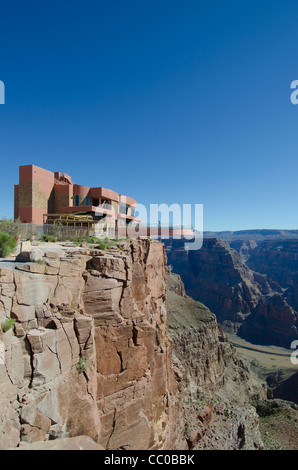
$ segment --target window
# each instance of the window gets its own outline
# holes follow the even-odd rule
[[[129,206],[127,204],[123,203],[120,202],[119,207],[119,211],[122,215],[123,214],[127,215]]]
[[[80,195],[76,195],[75,198],[75,206],[79,206],[80,205],[79,196]]]

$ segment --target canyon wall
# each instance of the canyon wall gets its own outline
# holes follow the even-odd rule
[[[184,286],[179,276],[167,272],[165,246],[161,243],[150,240],[125,240],[107,250],[94,249],[89,246],[72,248],[57,244],[52,250],[38,247],[32,252],[22,253],[15,262],[2,262],[0,270],[0,404],[2,412],[0,419],[0,448],[88,448],[137,450],[144,449],[261,449],[262,443],[258,428],[258,417],[251,403],[265,396],[266,391],[262,384],[255,382],[244,363],[240,360],[210,310],[186,295]]]
[[[289,287],[293,285],[293,275],[298,273],[298,240],[266,240],[259,242],[255,248],[252,251],[247,261],[247,264],[249,268],[265,274],[274,281],[284,288]]]
[[[163,244],[148,240],[123,241],[122,249],[115,247],[108,251],[93,250],[65,252],[46,252],[37,263],[2,264],[0,272],[0,318],[2,325],[0,336],[0,448],[5,449],[36,442],[83,435],[88,436],[105,449],[159,449],[178,448],[183,440],[184,426],[182,420],[181,395],[171,361],[171,342],[166,331],[166,260]]]
[[[216,316],[218,321],[226,332],[237,334],[251,342],[258,344],[273,344],[289,348],[291,342],[298,338],[298,315],[295,309],[297,305],[297,288],[294,281],[295,275],[292,270],[297,267],[296,241],[278,242],[261,242],[268,250],[263,253],[256,243],[250,243],[243,241],[231,242],[239,251],[234,250],[227,241],[216,239],[204,239],[202,249],[194,251],[184,251],[184,240],[170,240],[165,242],[169,265],[173,266],[173,270],[181,275],[187,294],[206,305]],[[288,279],[288,285],[278,283],[283,279]],[[266,257],[267,261],[261,270],[262,262]],[[271,249],[267,248],[270,243],[275,246]],[[283,249],[276,249],[281,245],[286,245]],[[251,266],[261,271],[252,270]],[[258,256],[261,257],[257,265]]]
[[[235,349],[227,339],[225,334],[217,323],[215,315],[204,305],[194,300],[185,294],[184,286],[179,275],[169,272],[168,277],[168,293],[167,300],[168,314],[167,319],[168,331],[173,343],[173,362],[176,366],[180,380],[183,385],[184,405],[185,436],[189,449],[201,449],[226,450],[245,449],[250,450],[259,449],[263,446],[259,431],[257,414],[253,403],[266,398],[266,387],[251,373],[247,367],[237,355]]]

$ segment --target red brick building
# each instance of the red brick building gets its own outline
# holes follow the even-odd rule
[[[101,187],[89,187],[72,183],[71,176],[57,172],[52,172],[33,165],[19,166],[19,184],[15,184],[15,196],[14,215],[15,219],[19,218],[24,223],[49,224],[88,227],[95,236],[108,235],[109,229],[115,228],[117,234],[125,235],[128,223],[138,224],[141,220],[135,216],[136,201],[130,197],[119,194],[112,190]]]

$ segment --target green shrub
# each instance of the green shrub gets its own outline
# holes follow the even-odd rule
[[[12,328],[16,320],[12,318],[8,318],[3,322],[1,324],[1,328],[3,333],[7,332],[8,331]]]
[[[106,244],[103,242],[101,242],[98,246],[99,249],[105,250],[106,248]]]
[[[8,234],[12,236],[17,237],[21,235],[21,223],[19,218],[15,222],[13,219],[3,218],[0,221],[0,232],[8,233]]]
[[[90,365],[89,361],[80,357],[79,361],[76,365],[77,370],[82,373],[87,372],[88,368],[89,370]]]
[[[32,223],[30,224],[26,224],[26,232],[24,236],[26,237],[26,240],[31,241],[35,240],[36,239],[40,239],[41,237],[36,225]]]
[[[44,234],[42,237],[42,240],[45,242],[56,242],[57,240],[57,238],[55,236],[51,235]]]
[[[0,256],[3,257],[9,256],[16,248],[17,246],[17,242],[15,238],[7,233],[1,232],[0,235]]]

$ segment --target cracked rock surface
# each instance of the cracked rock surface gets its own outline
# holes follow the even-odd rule
[[[46,253],[34,263],[25,261],[11,268],[6,264],[0,270],[0,320],[4,325],[11,317],[15,322],[6,332],[0,331],[0,449],[4,449],[77,436],[87,436],[106,449],[129,449],[176,448],[183,432],[176,424],[181,410],[178,390],[170,359],[171,342],[168,337],[166,327],[166,262],[164,246],[160,243],[147,240],[125,240],[122,249],[73,251],[67,255],[64,250],[55,255]]]

